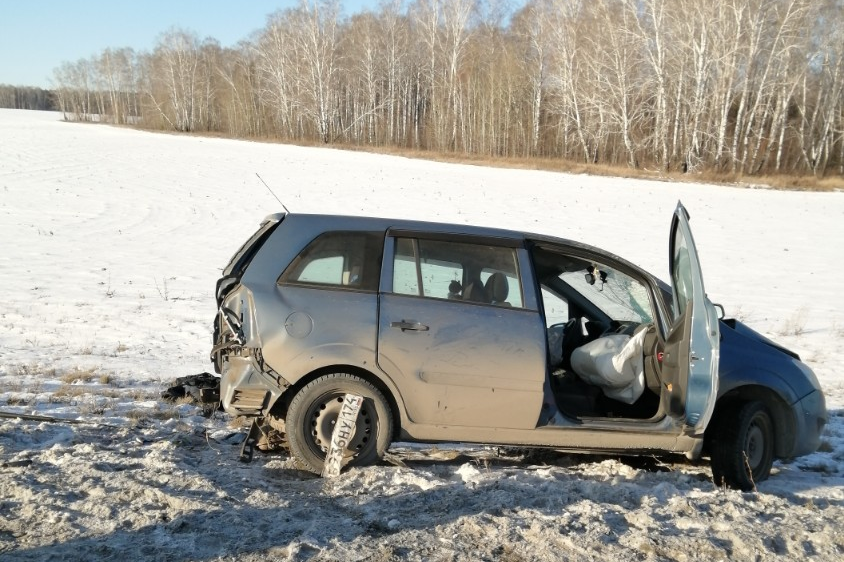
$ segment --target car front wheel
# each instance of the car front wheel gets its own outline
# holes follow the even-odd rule
[[[756,484],[768,478],[773,463],[774,443],[774,429],[771,416],[766,406],[760,401],[732,403],[721,411],[714,428],[716,432],[711,437],[710,454],[714,481],[718,485],[724,485],[746,491],[754,489]]]
[[[392,432],[392,414],[382,393],[369,382],[357,376],[346,373],[334,373],[319,377],[302,388],[291,401],[285,422],[290,452],[301,468],[318,474],[322,472],[335,425],[343,405],[344,395],[351,394],[362,396],[364,400],[358,415],[355,430],[344,452],[344,466],[362,466],[374,464],[380,460],[389,446]]]

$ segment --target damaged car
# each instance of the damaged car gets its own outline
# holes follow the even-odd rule
[[[715,482],[747,490],[768,477],[773,461],[816,451],[827,416],[824,397],[814,373],[797,355],[720,312],[707,297],[686,210],[679,202],[669,229],[670,286],[619,256],[577,242],[530,233],[461,225],[362,217],[281,213],[269,216],[234,255],[217,283],[212,361],[221,378],[220,401],[229,414],[254,418],[251,444],[261,428],[270,426],[283,433],[289,451],[300,467],[321,474],[347,395],[363,397],[352,431],[342,439],[342,465],[359,466],[379,462],[392,441],[448,442],[545,447],[564,451],[619,454],[684,454],[690,458],[709,457]]]

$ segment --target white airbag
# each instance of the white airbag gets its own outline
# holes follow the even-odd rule
[[[571,356],[571,365],[576,374],[587,383],[599,386],[607,397],[629,404],[634,403],[642,394],[645,386],[644,369],[643,346],[646,330],[642,330],[632,337],[625,335],[612,335],[601,337],[575,349]]]

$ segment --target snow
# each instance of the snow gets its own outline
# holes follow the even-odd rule
[[[60,114],[0,110],[0,323],[0,410],[76,419],[74,425],[0,418],[0,558],[14,560],[154,559],[169,560],[561,560],[755,560],[784,559],[840,560],[844,555],[844,379],[838,370],[844,359],[844,287],[840,248],[844,238],[844,194],[778,191],[465,166],[330,149],[152,133],[105,126],[60,122]],[[194,405],[164,403],[158,396],[173,378],[208,370],[214,282],[230,256],[278,204],[255,175],[257,171],[292,211],[349,213],[500,226],[576,239],[603,247],[667,278],[667,237],[671,214],[679,198],[690,211],[709,294],[731,314],[802,355],[824,386],[831,415],[820,452],[775,467],[771,478],[749,494],[714,487],[708,467],[674,458],[618,458],[445,445],[435,447],[394,444],[407,466],[384,465],[349,471],[327,481],[296,471],[285,456],[258,454],[249,466],[236,460],[245,430],[223,413],[205,419]]]

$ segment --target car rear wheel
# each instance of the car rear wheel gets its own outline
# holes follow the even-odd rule
[[[355,430],[344,452],[344,466],[362,466],[374,464],[380,460],[389,446],[392,432],[392,414],[382,393],[369,382],[357,376],[346,373],[334,373],[319,377],[301,389],[291,401],[286,418],[286,429],[290,451],[300,468],[319,474],[323,471],[326,454],[330,445],[334,428],[346,394],[356,394],[364,398],[357,420]]]
[[[766,406],[760,401],[731,403],[720,412],[714,428],[715,432],[711,437],[710,451],[713,479],[717,485],[724,485],[746,491],[754,489],[756,484],[767,479],[773,463],[774,443],[774,429],[771,416]]]

